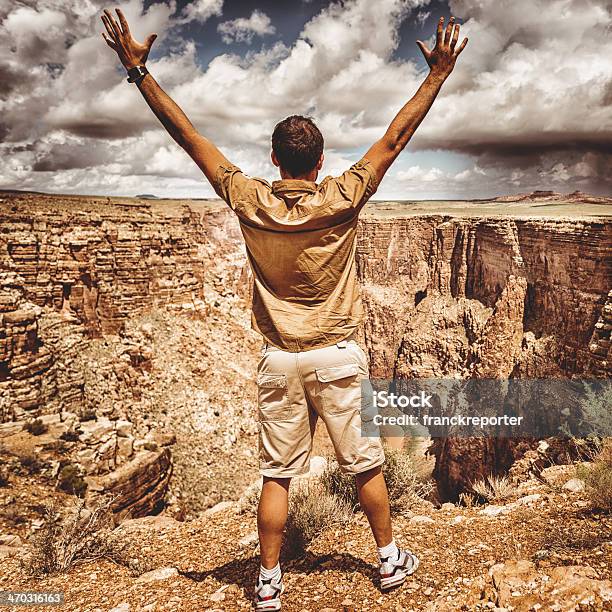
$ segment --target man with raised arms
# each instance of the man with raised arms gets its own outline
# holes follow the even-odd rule
[[[261,556],[260,572],[255,588],[257,610],[280,611],[283,587],[279,556],[288,509],[288,493],[291,479],[308,471],[315,424],[320,417],[328,430],[341,469],[355,476],[361,505],[371,527],[380,557],[380,585],[383,591],[399,585],[419,567],[416,555],[397,546],[393,538],[387,489],[381,469],[385,455],[379,438],[361,436],[361,380],[368,377],[367,356],[353,336],[363,317],[355,266],[356,233],[359,214],[430,109],[468,39],[458,45],[459,27],[452,16],[446,28],[440,18],[433,50],[418,41],[430,69],[423,83],[364,156],[339,177],[326,177],[316,182],[324,161],[323,136],[311,118],[293,114],[277,124],[272,135],[271,162],[279,169],[280,179],[272,182],[247,176],[198,130],[148,71],[145,65],[156,34],[139,43],[132,37],[125,15],[117,8],[117,19],[108,11],[103,12],[104,40],[117,54],[129,77],[169,134],[199,166],[214,189],[238,216],[254,278],[252,326],[262,335],[264,343],[257,373],[260,462],[263,483],[257,516]]]

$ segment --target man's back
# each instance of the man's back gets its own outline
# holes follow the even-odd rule
[[[271,343],[288,351],[300,351],[331,345],[349,336],[361,321],[363,315],[355,269],[355,237],[359,212],[377,188],[377,179],[369,161],[362,159],[337,178],[326,177],[318,186],[314,181],[291,179],[274,181],[271,186],[266,180],[247,177],[235,165],[221,166],[217,174],[215,189],[238,215],[254,277],[253,308],[253,326]]]

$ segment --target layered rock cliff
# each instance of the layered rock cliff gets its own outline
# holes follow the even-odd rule
[[[252,371],[255,366],[257,338],[249,328],[249,313],[243,298],[248,294],[247,271],[236,222],[217,203],[198,202],[188,206],[173,202],[146,203],[133,200],[59,197],[34,194],[13,194],[0,202],[0,433],[8,444],[26,422],[41,416],[70,424],[71,458],[89,482],[90,493],[109,492],[120,500],[117,510],[137,517],[161,507],[174,464],[173,488],[169,498],[178,514],[203,509],[237,492],[252,479],[255,467]]]
[[[41,414],[65,414],[133,423],[129,438],[135,449],[170,430],[178,439],[172,447],[178,496],[189,508],[201,509],[228,495],[252,478],[256,464],[253,379],[259,341],[249,328],[247,268],[237,223],[225,206],[211,202],[171,202],[8,194],[0,206],[0,423],[23,422]],[[362,219],[358,239],[358,268],[367,315],[363,329],[373,378],[603,376],[610,375],[612,227],[605,218],[548,219],[433,215],[408,216],[388,210],[381,216],[372,204]],[[474,478],[508,468],[521,449],[497,443],[450,440],[436,442],[436,474],[444,496],[454,496]],[[102,480],[126,463],[122,454],[99,461],[97,446],[92,455],[78,455],[87,474]]]
[[[612,225],[604,219],[452,218],[434,215],[426,217],[388,218],[367,217],[362,223],[359,239],[359,269],[367,311],[365,338],[370,350],[371,374],[373,378],[486,378],[605,377],[611,374],[609,289],[612,283]],[[529,445],[508,440],[448,439],[435,441],[436,475],[442,497],[454,497],[476,480],[497,472],[504,472]]]

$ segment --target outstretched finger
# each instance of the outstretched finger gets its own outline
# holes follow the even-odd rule
[[[102,36],[105,41],[109,47],[116,51],[117,48],[116,47],[115,43],[104,33],[102,33]]]
[[[430,51],[424,43],[423,41],[417,40],[416,42],[426,59],[430,57],[429,56],[431,52]]]
[[[436,45],[439,46],[442,44],[443,40],[443,35],[444,17],[440,17],[437,28]]]
[[[459,33],[460,29],[460,25],[458,23],[454,28],[451,40],[450,45],[451,50],[455,50],[454,49],[458,40]]]
[[[451,39],[451,35],[454,23],[454,17],[451,17],[445,31],[444,37],[444,41],[443,41],[445,45],[449,44]]]
[[[458,49],[454,52],[455,57],[459,55],[463,50],[467,44],[468,40],[467,36],[462,42]]]
[[[127,20],[124,15],[120,8],[115,8],[116,12],[118,16],[121,27],[124,34],[129,34],[130,30],[129,31],[129,26]]]
[[[118,25],[112,16],[110,12],[106,9],[105,8],[104,12],[109,23],[114,33],[114,38],[118,41],[121,37],[122,33]]]
[[[116,35],[106,15],[102,15],[101,18],[104,24],[108,34],[110,38],[113,42],[117,41]]]

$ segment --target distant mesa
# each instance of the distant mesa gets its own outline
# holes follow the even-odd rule
[[[564,194],[549,190],[535,190],[534,192],[502,196],[492,199],[496,202],[523,202],[527,203],[534,202],[584,203],[597,204],[608,204],[612,203],[612,198],[604,196],[598,196],[587,194],[578,190],[568,194]]]
[[[154,200],[161,199],[157,196],[152,194],[140,194],[135,196],[136,198],[143,199]]]

